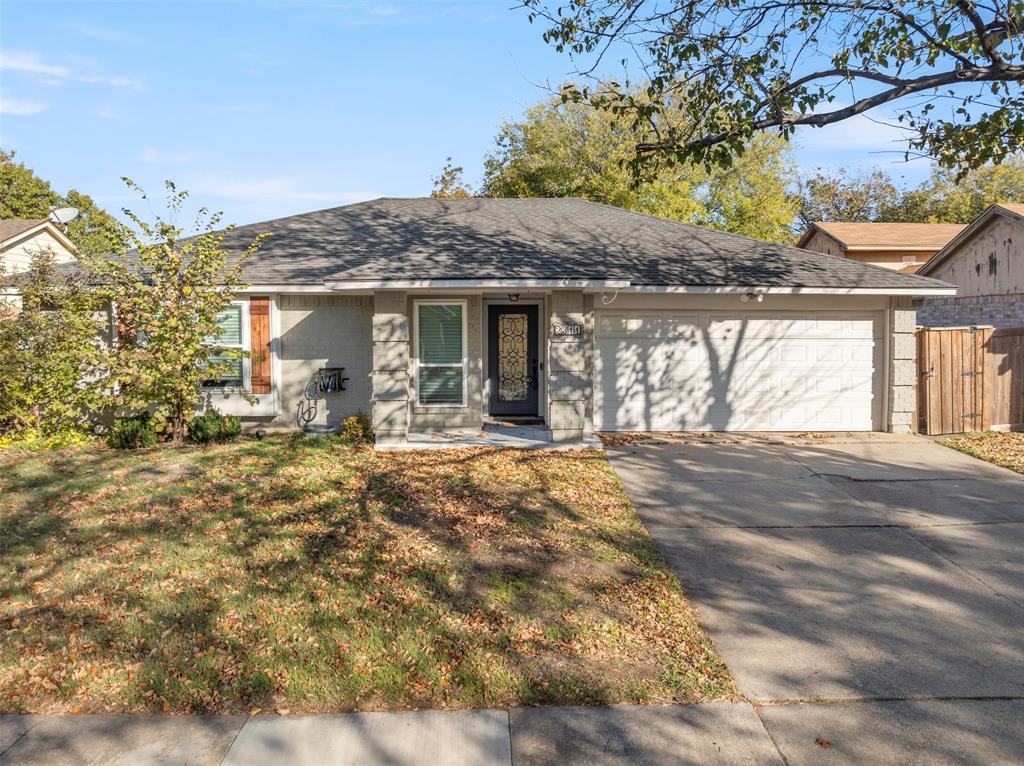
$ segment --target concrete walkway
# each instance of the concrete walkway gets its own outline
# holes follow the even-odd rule
[[[714,703],[684,706],[629,706],[352,714],[329,716],[43,716],[0,716],[0,764],[165,766],[373,766],[395,764],[418,766],[486,766],[588,764],[755,766],[814,764],[986,764],[1019,763],[1024,749],[1024,707],[1020,701],[937,701],[754,706],[748,703]]]

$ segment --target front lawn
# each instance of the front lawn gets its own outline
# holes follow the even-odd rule
[[[1014,432],[976,432],[943,439],[943,444],[952,448],[981,459],[1020,473],[1024,473],[1024,433]]]
[[[329,439],[272,438],[204,448],[160,448],[131,454],[92,447],[40,454],[0,453],[0,712],[104,711],[317,712],[382,709],[701,700],[735,695],[730,677],[602,455],[591,452],[531,452],[482,449],[380,454]]]

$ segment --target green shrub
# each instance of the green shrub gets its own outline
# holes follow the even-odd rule
[[[49,435],[45,435],[37,429],[27,429],[22,431],[10,432],[0,435],[0,450],[9,449],[28,451],[46,451],[84,444],[91,442],[93,437],[81,430],[65,429]]]
[[[241,421],[239,417],[223,415],[215,409],[211,408],[189,421],[187,426],[188,438],[192,442],[201,444],[235,440],[241,434]]]
[[[341,425],[341,434],[343,438],[350,442],[359,444],[372,442],[374,438],[374,431],[369,417],[363,411],[359,411],[344,420]]]
[[[116,418],[106,437],[107,444],[113,448],[122,449],[132,449],[152,447],[156,444],[158,437],[151,415],[147,412],[131,417]]]

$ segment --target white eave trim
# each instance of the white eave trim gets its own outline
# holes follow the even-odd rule
[[[322,284],[249,284],[244,287],[236,290],[236,294],[260,295],[268,293],[299,294],[327,294],[331,291]]]
[[[381,280],[325,281],[326,290],[337,291],[435,289],[574,289],[593,290],[622,289],[629,286],[630,280],[614,279],[595,280],[591,279],[485,279],[481,280],[463,279],[426,279],[424,280]]]
[[[955,295],[957,287],[885,288],[869,288],[789,287],[751,287],[729,286],[674,286],[638,285],[620,289],[621,293],[682,294],[768,294],[793,295],[866,295],[889,296],[940,296]]]
[[[748,294],[811,295],[948,296],[956,295],[956,287],[884,288],[774,287],[716,286],[631,285],[629,281],[616,279],[600,280],[565,279],[557,280],[524,279],[493,280],[433,280],[325,281],[323,285],[301,284],[253,284],[235,292],[239,294],[327,294],[333,292],[359,292],[367,294],[377,290],[441,289],[447,290],[574,289],[595,292],[613,290],[624,293],[675,294]]]
[[[888,245],[884,244],[862,245],[848,245],[844,257],[864,253],[891,252],[936,252],[944,247],[944,244],[936,243],[931,244],[913,245]]]

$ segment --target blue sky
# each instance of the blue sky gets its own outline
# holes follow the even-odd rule
[[[62,191],[75,186],[114,212],[135,200],[118,180],[125,174],[153,191],[168,177],[191,191],[194,202],[225,212],[226,222],[244,223],[381,196],[424,196],[448,154],[465,167],[467,180],[477,182],[499,124],[545,96],[544,84],[558,85],[568,77],[572,64],[543,43],[540,29],[508,0],[336,3],[58,2],[5,0],[0,8],[0,147],[16,149],[19,158]],[[879,165],[911,182],[927,176],[926,162],[905,165],[883,151],[899,148],[894,131],[865,117],[798,137],[797,159],[804,168]]]

